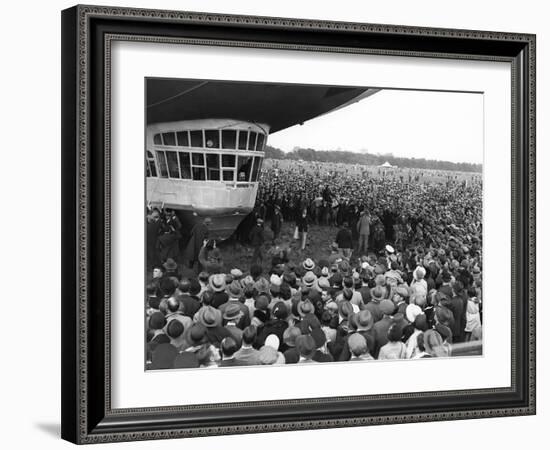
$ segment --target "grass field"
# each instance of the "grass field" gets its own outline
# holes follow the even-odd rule
[[[398,168],[392,169],[380,169],[376,166],[369,166],[349,164],[341,164],[303,161],[265,159],[263,165],[263,170],[271,170],[277,168],[283,170],[292,170],[303,169],[307,172],[318,171],[321,173],[336,172],[342,175],[357,177],[367,173],[369,178],[375,179],[382,178],[394,178],[398,179],[402,175],[406,181],[410,173],[412,177],[422,174],[419,181],[423,183],[444,183],[449,175],[459,181],[476,179],[480,179],[482,174],[474,172],[446,171],[441,170],[423,169]]]
[[[328,257],[330,251],[329,247],[336,235],[338,229],[334,227],[310,225],[306,247],[303,252],[299,247],[299,243],[293,239],[294,227],[294,223],[284,223],[279,239],[283,245],[289,246],[291,250],[289,256],[290,261],[296,264],[301,264],[302,261],[309,257],[317,261],[320,259]],[[222,253],[224,264],[227,270],[237,267],[246,273],[249,270],[253,249],[230,241],[219,243],[218,247]],[[273,247],[272,242],[272,233],[267,222],[265,229],[265,243],[263,247],[263,252],[264,258],[262,266],[266,272],[270,267],[271,257],[269,250]]]

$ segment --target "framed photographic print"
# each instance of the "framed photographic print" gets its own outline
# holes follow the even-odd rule
[[[76,6],[62,12],[62,184],[63,188],[62,437],[75,444],[535,414],[535,35],[89,6]]]

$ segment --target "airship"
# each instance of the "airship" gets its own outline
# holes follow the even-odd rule
[[[187,229],[191,229],[195,222],[210,218],[209,236],[221,240],[228,238],[254,207],[258,188],[265,147],[270,135],[347,106],[376,93],[379,89],[364,87],[358,87],[205,80],[150,78],[146,80],[146,199],[148,208],[169,208],[174,210]]]

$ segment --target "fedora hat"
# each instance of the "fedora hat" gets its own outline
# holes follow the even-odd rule
[[[311,271],[315,268],[315,264],[311,258],[307,258],[303,263],[302,265],[305,270],[307,271]]]
[[[297,306],[297,309],[300,316],[303,317],[306,315],[314,312],[314,307],[312,303],[308,300],[304,301],[300,301]]]
[[[317,279],[317,278],[313,272],[309,271],[304,275],[304,276],[302,280],[303,284],[307,287],[312,287],[315,283]]]
[[[373,326],[374,322],[374,318],[369,310],[365,309],[354,315],[357,328],[366,331],[370,330]]]
[[[208,328],[216,327],[221,325],[222,320],[222,316],[221,312],[217,309],[211,306],[203,306],[197,313],[197,322],[203,325]]]
[[[223,319],[227,320],[228,321],[238,320],[241,316],[241,312],[240,303],[236,302],[231,302],[229,303],[228,303],[223,315]]]
[[[235,280],[228,286],[227,291],[228,296],[232,298],[237,298],[237,299],[241,297],[243,293],[243,290],[240,282],[236,280]]]
[[[316,350],[315,342],[314,338],[310,335],[301,335],[296,338],[296,347],[300,354],[302,356],[308,359],[312,358]]]
[[[339,314],[342,318],[346,319],[350,318],[350,317],[353,313],[354,312],[352,304],[348,301],[344,301],[339,304]]]
[[[225,280],[225,275],[221,274],[213,274],[209,279],[209,285],[211,289],[215,292],[221,292],[225,289],[226,285]]]
[[[386,289],[384,287],[380,286],[376,286],[375,288],[370,290],[371,297],[375,300],[378,301],[382,301],[385,297],[386,293]]]

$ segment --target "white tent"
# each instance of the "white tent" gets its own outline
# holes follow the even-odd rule
[[[395,168],[398,166],[393,166],[387,161],[381,165],[377,166],[380,168],[389,169]]]

